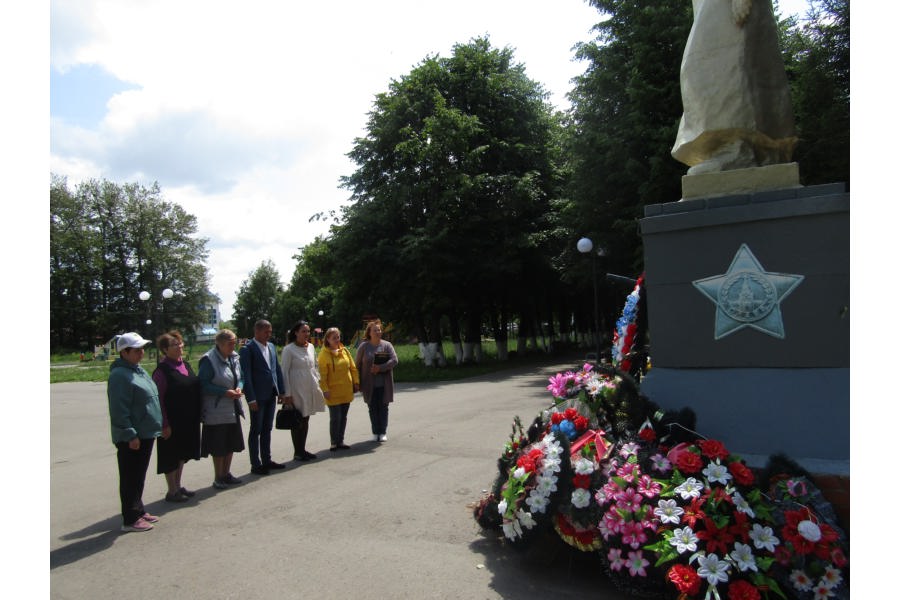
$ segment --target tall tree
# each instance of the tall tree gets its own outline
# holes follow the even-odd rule
[[[276,301],[283,290],[279,274],[274,264],[270,259],[261,263],[259,267],[251,272],[247,279],[243,281],[237,294],[233,308],[232,321],[237,325],[237,334],[242,337],[252,337],[255,321],[262,319],[272,321],[276,305]],[[283,334],[284,324],[279,324],[278,330],[273,326],[273,335],[277,337]]]
[[[794,158],[799,164],[802,182],[806,185],[850,181],[850,0],[810,0],[808,14],[799,21],[792,19],[784,23],[783,52],[792,92],[792,101],[800,140]]]
[[[73,192],[69,190],[65,178],[51,177],[50,220],[51,347],[83,347],[106,341],[112,335],[128,330],[137,330],[150,337],[160,334],[163,327],[178,327],[188,333],[205,319],[204,307],[209,297],[206,263],[206,239],[196,237],[196,218],[177,205],[164,200],[157,183],[149,188],[136,184],[117,184],[104,180],[90,180],[79,184]],[[173,298],[163,300],[161,291],[167,288],[174,290]],[[149,292],[151,299],[144,303],[138,298],[141,291]],[[149,316],[152,324],[145,323]]]
[[[488,39],[480,38],[454,46],[451,57],[429,57],[377,97],[369,118],[366,137],[357,139],[350,156],[359,167],[343,184],[352,191],[354,203],[344,211],[344,222],[333,229],[333,240],[344,281],[355,281],[355,289],[348,290],[355,304],[377,310],[392,307],[417,324],[422,342],[439,342],[441,332],[433,330],[441,315],[460,316],[467,358],[476,358],[486,311],[509,309],[542,255],[534,250],[557,178],[551,146],[556,124],[541,86],[526,76],[524,66],[514,62],[512,49],[493,49]]]

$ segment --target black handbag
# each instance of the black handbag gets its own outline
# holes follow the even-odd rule
[[[276,414],[275,425],[275,429],[285,430],[289,430],[299,425],[302,418],[301,412],[293,408],[282,407]]]

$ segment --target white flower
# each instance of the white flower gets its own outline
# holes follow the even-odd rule
[[[524,467],[517,467],[513,473],[513,477],[519,479],[521,479],[527,475],[527,472]]]
[[[821,530],[817,524],[809,520],[805,520],[798,523],[797,528],[799,534],[807,540],[813,542],[818,542],[821,538]]]
[[[815,586],[813,590],[813,600],[825,600],[834,597],[835,593],[834,591],[826,585],[821,582]]]
[[[588,490],[581,488],[577,488],[572,492],[571,499],[572,505],[577,508],[586,508],[590,503],[591,495]]]
[[[553,459],[559,459],[563,453],[561,445],[555,444],[545,450],[545,457]]]
[[[557,491],[557,478],[554,476],[549,476],[539,475],[536,480],[536,485],[535,489],[540,491],[541,495],[549,496],[553,492]]]
[[[824,585],[830,589],[833,589],[839,585],[840,585],[843,579],[840,570],[832,566],[830,566],[825,568],[825,573],[821,576],[820,585]]]
[[[710,463],[702,472],[710,483],[719,483],[726,485],[732,477],[726,466],[721,464],[717,458],[715,461]]]
[[[535,493],[533,491],[526,500],[526,504],[530,507],[533,513],[544,513],[548,505],[548,501],[547,497],[539,493]]]
[[[758,523],[754,523],[752,529],[749,534],[752,541],[757,549],[766,549],[771,552],[774,552],[775,546],[780,543],[777,537],[774,536],[771,528],[762,526]]]
[[[740,570],[743,571],[751,570],[758,573],[758,571],[755,558],[749,545],[738,542],[736,542],[734,546],[735,549],[730,553],[730,557],[734,560]]]
[[[698,498],[703,490],[704,485],[693,477],[689,477],[685,482],[675,488],[675,492],[677,493],[685,500],[692,498]]]
[[[589,475],[594,472],[595,468],[593,461],[589,460],[585,458],[581,458],[573,465],[575,473],[578,475]]]
[[[542,472],[551,472],[555,473],[561,471],[561,459],[557,457],[558,458],[545,457],[542,462]]]
[[[520,524],[526,528],[529,529],[533,528],[536,524],[531,514],[520,509],[516,513],[517,519]]]
[[[602,384],[598,377],[593,376],[588,378],[585,382],[585,386],[588,392],[592,396],[596,396],[600,392],[602,388]]]
[[[799,591],[808,591],[812,589],[813,583],[807,574],[802,570],[796,569],[791,572],[790,576],[790,580],[795,589]]]
[[[502,526],[504,534],[509,540],[514,540],[518,537],[522,536],[522,530],[518,520],[512,519],[514,520],[505,521]]]
[[[697,572],[700,577],[706,578],[710,585],[715,586],[720,582],[724,583],[728,581],[728,576],[727,572],[728,566],[727,562],[719,560],[716,554],[712,553],[707,556],[699,556],[698,561],[699,567]]]
[[[654,509],[654,515],[658,517],[663,524],[667,523],[678,524],[680,521],[680,517],[684,512],[683,508],[677,505],[676,501],[671,499],[666,500],[662,499],[658,501],[658,508]]]
[[[676,528],[673,532],[673,536],[669,539],[669,543],[675,547],[679,554],[689,551],[694,552],[697,548],[697,543],[698,539],[690,527],[687,526],[683,528]]]
[[[734,504],[738,511],[748,515],[750,518],[755,517],[755,513],[752,508],[747,501],[738,491],[735,491],[733,497]]]
[[[498,503],[498,510],[499,514],[504,515],[506,512],[508,507],[508,503],[506,499],[504,499]]]

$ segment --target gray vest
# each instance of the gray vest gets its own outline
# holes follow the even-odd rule
[[[234,423],[236,419],[235,401],[223,394],[211,393],[204,389],[203,397],[202,422],[208,425],[217,425]],[[203,360],[208,359],[213,371],[212,384],[227,389],[233,389],[236,385],[240,386],[242,382],[241,370],[237,353],[233,353],[231,357],[237,379],[236,383],[228,360],[223,360],[215,346],[200,359]]]

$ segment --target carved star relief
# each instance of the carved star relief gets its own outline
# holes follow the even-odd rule
[[[746,244],[741,244],[727,272],[723,274],[693,281],[692,285],[716,305],[715,336],[716,341],[747,326],[780,339],[785,339],[785,334],[780,304],[804,279],[803,275],[766,272]]]

